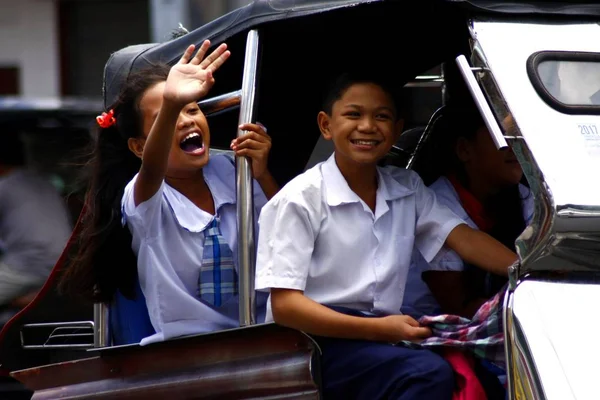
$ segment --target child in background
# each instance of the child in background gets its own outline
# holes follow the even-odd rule
[[[533,216],[533,197],[528,188],[520,183],[523,176],[521,166],[510,148],[498,150],[475,104],[471,102],[447,106],[439,139],[435,148],[434,158],[440,161],[441,176],[429,186],[435,192],[439,202],[447,206],[473,228],[486,232],[509,248],[515,251],[515,242]],[[480,306],[499,292],[509,282],[506,275],[494,274],[478,267],[466,264],[452,249],[444,249],[428,264],[420,254],[415,254],[410,272],[402,311],[416,318],[426,315],[453,314],[471,319]]]

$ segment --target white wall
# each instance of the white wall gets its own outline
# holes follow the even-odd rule
[[[56,96],[60,94],[59,71],[59,55],[56,5],[54,0],[0,0],[0,66],[17,66],[20,70],[20,79],[19,86],[21,94],[27,96]]]

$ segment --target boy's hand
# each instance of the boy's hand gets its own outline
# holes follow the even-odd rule
[[[414,342],[418,342],[431,336],[432,332],[429,328],[420,326],[420,324],[412,317],[405,315],[392,315],[390,316],[380,318],[383,340],[392,343],[397,343],[404,340]]]
[[[254,124],[249,123],[240,125],[239,129],[249,132],[233,140],[230,147],[234,151],[236,156],[245,156],[250,158],[253,178],[259,180],[267,170],[268,155],[271,148],[271,138],[267,133],[265,127],[258,123]]]
[[[212,87],[215,81],[212,74],[226,61],[230,54],[227,48],[226,44],[222,44],[209,55],[205,59],[204,57],[210,46],[210,42],[206,39],[203,43],[195,56],[193,55],[195,48],[194,44],[189,46],[177,64],[172,67],[166,82],[163,97],[167,100],[179,106],[183,106],[204,97]]]

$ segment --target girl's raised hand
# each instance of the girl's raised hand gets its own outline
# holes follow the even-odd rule
[[[269,152],[271,148],[271,138],[267,133],[265,127],[258,123],[256,124],[248,123],[240,125],[239,129],[249,131],[245,134],[235,139],[231,143],[231,149],[234,151],[236,156],[245,156],[251,159],[252,174],[254,179],[260,180],[267,171],[267,165]]]
[[[226,44],[222,44],[209,55],[205,59],[204,57],[210,46],[210,41],[205,40],[198,51],[193,55],[195,48],[194,44],[189,46],[177,64],[172,67],[166,82],[163,97],[168,100],[178,105],[182,106],[197,100],[205,96],[214,84],[214,79],[213,74],[227,59],[230,55]]]

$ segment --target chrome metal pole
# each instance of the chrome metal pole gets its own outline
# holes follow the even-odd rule
[[[240,326],[252,325],[256,323],[255,293],[254,286],[256,256],[255,251],[254,211],[252,171],[250,163],[246,157],[236,157],[237,222],[238,253],[239,315]],[[241,94],[239,124],[252,122],[254,117],[259,49],[259,35],[257,30],[252,30],[248,33],[247,40]],[[244,131],[238,129],[237,136],[243,135]]]
[[[487,127],[497,148],[500,149],[508,146],[498,123],[473,73],[472,69],[464,55],[461,55],[456,58],[456,62],[460,71],[475,102]]]
[[[198,105],[206,116],[237,106],[239,106],[241,98],[241,89],[233,92],[228,93],[218,96],[200,101]]]
[[[94,303],[94,347],[105,347],[110,346],[109,316],[109,309],[107,305],[103,303]]]

